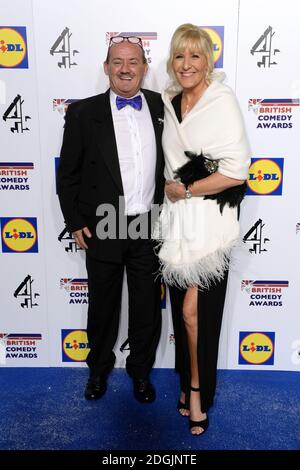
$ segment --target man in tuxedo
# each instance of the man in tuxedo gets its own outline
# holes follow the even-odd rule
[[[86,251],[86,266],[88,275],[89,301],[87,331],[90,350],[87,358],[90,374],[85,390],[85,398],[91,400],[99,399],[106,392],[106,379],[115,362],[114,348],[118,333],[123,275],[126,267],[129,300],[128,333],[130,352],[126,362],[126,368],[133,381],[135,398],[142,403],[149,403],[155,400],[155,390],[148,377],[154,362],[161,329],[160,282],[157,278],[158,264],[150,237],[150,223],[146,236],[130,237],[130,226],[137,228],[150,220],[152,204],[161,204],[163,197],[163,157],[161,145],[163,106],[159,93],[139,88],[148,69],[141,38],[116,36],[111,38],[103,70],[109,78],[110,87],[105,93],[73,103],[68,107],[58,174],[58,191],[62,211],[67,225],[78,245]],[[116,220],[110,225],[105,218],[111,207],[116,214]],[[124,237],[124,224],[127,233]],[[119,229],[122,224],[122,235]]]

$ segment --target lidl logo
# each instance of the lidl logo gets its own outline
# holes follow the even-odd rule
[[[28,55],[27,46],[26,27],[5,27],[1,26],[0,29],[0,68],[28,68]]]
[[[38,253],[38,242],[37,219],[32,217],[30,218],[0,218],[1,224],[2,252],[5,253]]]
[[[214,59],[214,64],[215,68],[222,68],[223,66],[224,44],[224,26],[202,26],[201,28],[205,30],[209,35],[213,43]]]
[[[247,195],[267,195],[271,196],[278,195],[282,195],[283,174],[284,164],[284,158],[252,158],[249,170],[249,176],[247,182],[248,186],[247,191]]]
[[[274,365],[275,336],[275,332],[240,332],[239,341],[239,364],[262,365]]]
[[[90,350],[87,337],[87,334],[85,330],[72,330],[66,329],[61,331],[62,343],[62,362],[85,362],[88,354]]]

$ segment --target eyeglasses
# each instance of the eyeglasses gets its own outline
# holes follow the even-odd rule
[[[126,39],[129,43],[136,44],[137,44],[143,49],[142,39],[140,37],[134,36],[114,36],[110,38],[109,46],[110,46],[114,43],[115,44],[119,44],[125,41]]]

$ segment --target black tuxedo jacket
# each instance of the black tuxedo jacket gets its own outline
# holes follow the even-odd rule
[[[66,113],[65,126],[58,176],[58,193],[61,207],[68,229],[73,232],[86,226],[92,231],[92,239],[85,238],[88,246],[89,255],[105,261],[119,261],[121,256],[122,240],[116,239],[109,239],[99,240],[96,235],[96,226],[100,218],[96,216],[96,209],[101,204],[112,204],[118,215],[119,197],[123,195],[123,189],[110,103],[109,89],[105,93],[70,104]],[[154,199],[154,203],[161,204],[163,200],[164,188],[163,168],[164,164],[161,142],[161,136],[163,128],[163,103],[158,93],[143,89],[142,91],[147,101],[151,116],[156,138],[156,183]]]

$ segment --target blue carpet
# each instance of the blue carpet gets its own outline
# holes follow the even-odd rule
[[[5,450],[185,450],[215,449],[220,450],[300,450],[300,374],[296,372],[223,370],[218,370],[218,384],[214,407],[210,411],[210,428],[202,437],[193,437],[188,432],[188,420],[176,413],[176,404],[178,397],[178,378],[174,371],[167,369],[154,369],[151,377],[157,391],[157,400],[152,404],[141,405],[133,398],[131,381],[123,369],[115,369],[109,377],[107,394],[98,401],[90,403],[84,399],[83,392],[89,371],[84,368],[2,368],[0,389],[1,415],[0,449]]]

